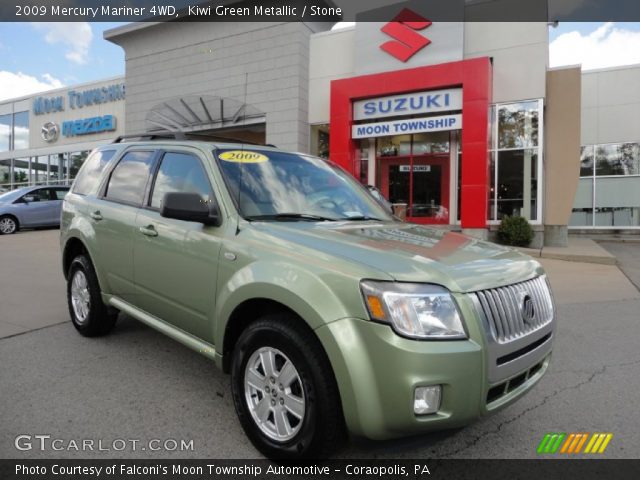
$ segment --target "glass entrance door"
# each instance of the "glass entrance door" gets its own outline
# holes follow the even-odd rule
[[[383,154],[377,157],[380,189],[392,204],[407,204],[407,221],[415,223],[430,224],[449,224],[450,162],[448,132],[442,132],[447,134],[446,141],[439,144],[432,141],[426,148],[423,135],[407,136],[401,139],[402,143],[400,148],[389,151],[382,150]]]

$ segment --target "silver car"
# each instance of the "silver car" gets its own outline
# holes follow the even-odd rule
[[[28,228],[50,226],[56,226],[60,224],[60,218],[62,202],[70,186],[56,185],[38,186],[26,187],[10,191],[0,195],[0,234],[11,234],[16,232],[21,228]]]

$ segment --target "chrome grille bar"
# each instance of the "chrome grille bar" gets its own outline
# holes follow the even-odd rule
[[[553,303],[546,276],[543,275],[531,280],[503,287],[474,292],[477,298],[487,321],[490,333],[498,343],[508,343],[524,336],[550,323],[553,319]],[[525,320],[523,313],[524,303],[526,296],[530,297],[533,306],[534,316]]]

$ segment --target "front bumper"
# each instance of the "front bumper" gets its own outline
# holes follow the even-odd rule
[[[318,328],[316,332],[331,361],[341,395],[344,414],[348,428],[353,434],[373,439],[383,439],[463,426],[483,415],[496,411],[516,401],[540,380],[549,365],[552,338],[536,349],[535,355],[530,354],[527,362],[517,364],[523,367],[509,376],[490,383],[488,376],[490,357],[483,327],[470,302],[458,298],[469,332],[469,339],[457,341],[417,341],[400,337],[388,326],[361,319],[343,319]],[[413,413],[414,390],[417,386],[442,385],[442,399],[438,412],[430,415],[418,416]]]

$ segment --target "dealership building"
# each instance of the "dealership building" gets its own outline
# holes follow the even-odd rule
[[[0,129],[6,115],[14,115],[13,130],[20,120],[15,113],[28,112],[28,144],[17,144],[17,137],[0,141],[0,168],[33,168],[34,158],[48,157],[47,173],[60,172],[55,156],[84,150],[123,133],[174,131],[192,135],[272,144],[282,148],[330,157],[364,183],[377,186],[412,222],[445,226],[483,237],[490,236],[504,216],[527,217],[536,231],[536,244],[565,245],[568,231],[602,229],[631,230],[640,228],[640,70],[639,66],[584,72],[577,66],[549,69],[549,26],[545,23],[491,23],[433,22],[406,12],[391,23],[362,22],[348,28],[331,30],[332,24],[296,22],[282,23],[133,23],[104,32],[106,39],[123,47],[126,58],[126,77],[97,84],[126,83],[126,99],[36,115],[34,98],[0,103]],[[43,140],[47,124],[114,115],[115,130],[65,137],[63,127],[56,143]],[[52,93],[68,100],[68,91]],[[72,90],[98,88],[86,85]],[[62,175],[74,177],[72,169]]]
[[[71,182],[90,151],[98,146],[112,141],[124,132],[124,111],[125,89],[123,76],[108,79],[0,102],[0,186],[2,190],[34,185],[67,184]]]

